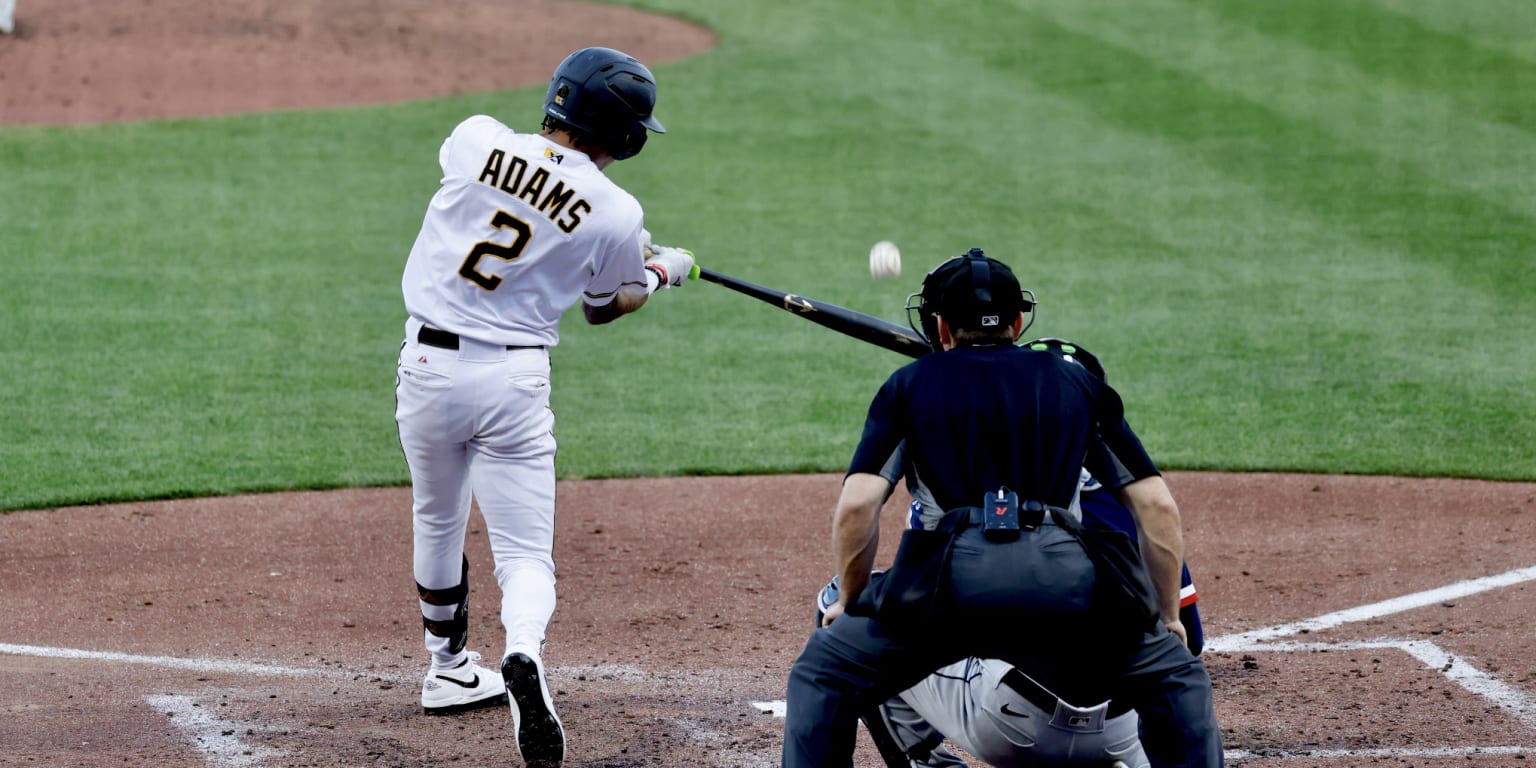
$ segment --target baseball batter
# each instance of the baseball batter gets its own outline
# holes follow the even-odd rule
[[[653,112],[657,94],[654,75],[636,59],[610,48],[586,48],[570,54],[555,70],[545,97],[543,130],[537,134],[518,133],[490,116],[472,116],[456,126],[438,151],[442,175],[404,269],[402,288],[408,317],[398,363],[396,420],[413,487],[413,570],[431,663],[420,694],[423,710],[434,714],[508,699],[518,753],[529,768],[557,768],[565,755],[564,733],[546,682],[541,651],[556,602],[553,544],[556,476],[548,349],[558,343],[559,318],[579,300],[589,323],[604,324],[641,308],[654,291],[683,284],[694,260],[688,251],[651,244],[639,202],[605,176],[604,167],[640,153],[650,132],[665,132]],[[473,500],[481,509],[494,558],[505,644],[498,671],[480,667],[478,654],[467,650],[468,566],[463,543]]]

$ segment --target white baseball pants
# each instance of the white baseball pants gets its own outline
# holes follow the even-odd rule
[[[555,499],[555,459],[554,416],[549,404],[550,376],[548,353],[544,348],[510,349],[462,338],[456,350],[417,343],[421,322],[411,318],[400,354],[396,390],[396,422],[413,484],[414,580],[427,589],[450,589],[460,584],[465,536],[473,498],[481,510],[495,562],[495,576],[501,590],[501,618],[506,634],[506,650],[516,649],[538,656],[556,603],[553,546]],[[440,667],[457,661],[448,650],[449,640],[424,631],[425,644]],[[452,619],[454,607],[420,603],[424,616],[437,620]]]

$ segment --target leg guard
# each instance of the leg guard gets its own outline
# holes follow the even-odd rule
[[[467,643],[468,576],[469,566],[466,554],[463,561],[461,582],[458,586],[442,589],[428,589],[417,583],[418,597],[421,602],[433,606],[454,606],[454,611],[451,619],[435,619],[428,616],[423,611],[423,626],[427,632],[437,637],[449,639],[449,653],[457,654],[463,651]]]

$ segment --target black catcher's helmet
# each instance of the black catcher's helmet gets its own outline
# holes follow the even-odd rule
[[[647,130],[665,134],[665,127],[652,115],[657,95],[655,79],[650,70],[635,58],[614,49],[599,47],[590,47],[576,51],[565,58],[554,72],[545,97],[544,110],[546,114],[585,134],[602,147],[617,160],[627,159],[639,153],[647,138]]]
[[[971,248],[966,254],[949,259],[928,273],[923,282],[921,292],[909,295],[906,307],[909,323],[937,352],[942,350],[936,317],[941,314],[952,328],[984,330],[1011,323],[1019,311],[1030,313],[1026,328],[1033,324],[1036,302],[1033,292],[1022,288],[1013,273],[1006,264],[986,256],[980,248]],[[914,310],[918,316],[921,329],[912,320]]]

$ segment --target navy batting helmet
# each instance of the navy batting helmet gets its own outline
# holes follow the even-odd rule
[[[1015,316],[1022,311],[1030,314],[1029,325],[1033,323],[1036,302],[1033,293],[1022,288],[1011,270],[1006,264],[986,256],[980,248],[971,248],[966,254],[949,259],[928,273],[923,282],[921,292],[909,295],[907,304],[909,324],[937,351],[942,350],[937,325],[937,316],[942,315],[950,327],[957,329],[984,330],[1011,325]],[[915,310],[920,323],[913,323],[912,315]]]
[[[635,58],[614,49],[599,47],[590,47],[576,51],[565,58],[554,72],[545,97],[544,110],[546,114],[584,134],[619,161],[640,153],[649,132],[664,133],[665,129],[653,114],[657,94],[655,80],[650,70]]]

